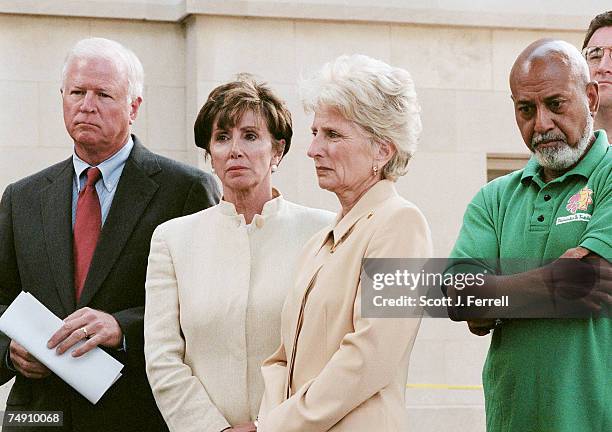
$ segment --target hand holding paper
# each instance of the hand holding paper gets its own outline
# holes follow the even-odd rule
[[[14,340],[11,340],[9,348],[10,352],[10,359],[15,369],[27,378],[38,379],[48,376],[51,372],[45,365],[41,363],[21,345]]]
[[[116,349],[120,347],[122,339],[122,332],[120,327],[115,318],[111,314],[85,307],[76,311],[64,319],[64,324],[49,340],[47,347],[51,349],[57,347],[57,353],[62,354],[71,348],[78,342],[88,338],[86,342],[82,344],[71,353],[75,357],[79,357],[99,345]]]
[[[110,387],[121,375],[122,364],[98,347],[76,358],[67,353],[58,355],[56,351],[47,347],[47,342],[56,331],[64,325],[63,321],[52,313],[41,303],[29,293],[21,292],[0,318],[0,330],[20,345],[39,361],[47,367],[91,402],[95,404]],[[77,348],[85,342],[81,341],[74,345]]]

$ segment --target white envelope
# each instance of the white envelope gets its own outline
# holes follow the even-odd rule
[[[77,358],[72,357],[71,352],[86,341],[81,341],[62,355],[57,355],[56,350],[47,348],[47,342],[56,331],[63,325],[63,321],[49,310],[33,296],[26,292],[21,292],[15,299],[0,318],[0,331],[21,345],[29,352],[58,376],[92,403],[96,404],[103,395],[121,375],[122,364],[98,347]]]

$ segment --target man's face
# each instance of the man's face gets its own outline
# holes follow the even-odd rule
[[[512,98],[514,102],[516,121],[524,141],[530,150],[535,153],[539,163],[546,168],[556,171],[566,170],[578,161],[586,149],[592,133],[592,119],[589,113],[597,107],[597,90],[593,84],[589,84],[586,90],[581,88],[579,81],[571,71],[570,67],[557,60],[536,60],[514,73],[511,78]]]
[[[92,157],[98,161],[103,160],[115,153],[124,145],[127,140],[130,124],[136,117],[141,100],[140,98],[128,103],[128,81],[125,73],[120,70],[114,62],[104,58],[90,58],[88,59],[75,59],[69,64],[62,94],[63,104],[64,120],[67,131],[74,141],[77,154],[89,162]]]
[[[587,44],[587,47],[604,47],[603,54],[600,58],[594,58],[587,61],[590,71],[591,79],[598,81],[599,85],[600,105],[612,108],[612,26],[602,27],[595,31]]]

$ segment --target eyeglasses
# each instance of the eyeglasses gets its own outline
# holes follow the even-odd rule
[[[583,56],[584,56],[588,63],[593,64],[599,64],[604,55],[607,49],[610,59],[612,60],[612,46],[591,46],[589,47],[585,47],[582,51]]]

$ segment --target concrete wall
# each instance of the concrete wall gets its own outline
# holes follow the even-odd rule
[[[530,42],[544,36],[558,37],[579,45],[590,16],[583,5],[563,1],[556,11],[548,11],[537,2],[450,2],[372,2],[274,1],[91,1],[21,2],[0,0],[0,192],[11,182],[71,155],[71,142],[63,127],[58,80],[65,52],[79,39],[93,35],[115,39],[134,50],[143,62],[146,75],[145,98],[134,130],[152,150],[206,168],[193,143],[192,126],[196,113],[212,88],[241,72],[251,72],[264,79],[286,99],[294,115],[295,139],[291,150],[274,177],[274,183],[290,200],[335,210],[336,197],[318,189],[311,161],[306,156],[311,118],[303,113],[296,92],[296,79],[343,53],[363,53],[410,70],[415,80],[422,108],[424,134],[408,175],[398,182],[399,191],[422,209],[431,224],[437,256],[446,256],[455,240],[466,204],[486,179],[486,153],[526,152],[515,125],[507,81],[508,70],[517,54]],[[424,432],[457,428],[467,432],[484,430],[484,414],[480,375],[489,340],[470,335],[463,325],[441,320],[424,320],[413,354],[409,376],[408,407],[413,430]],[[447,386],[467,386],[457,390]]]

